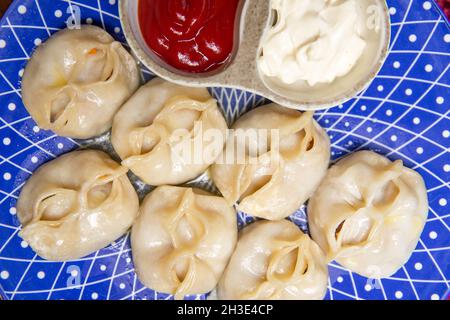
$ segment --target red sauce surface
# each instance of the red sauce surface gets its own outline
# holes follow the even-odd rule
[[[235,37],[235,25],[238,7],[240,0],[140,0],[138,12],[140,27],[145,40],[152,51],[169,65],[179,70],[192,73],[201,73],[215,70],[227,62],[232,57]]]

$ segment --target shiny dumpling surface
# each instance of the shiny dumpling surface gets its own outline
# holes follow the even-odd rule
[[[134,263],[138,277],[146,286],[156,291],[175,295],[175,298],[180,299],[186,295],[207,293],[215,288],[235,247],[237,236],[237,224],[235,211],[227,204],[223,198],[207,194],[197,189],[164,186],[158,188],[148,195],[141,207],[139,216],[132,230],[131,240]]]
[[[315,121],[311,112],[302,113],[273,104],[256,109],[246,114],[233,125],[235,141],[232,145],[229,138],[224,152],[225,156],[218,158],[225,161],[215,164],[211,169],[212,178],[226,200],[231,204],[239,203],[238,210],[254,216],[270,220],[277,220],[282,219],[294,213],[313,193],[326,173],[330,159],[330,142],[326,133]],[[245,155],[230,151],[235,149],[242,139],[236,137],[243,129],[250,138],[252,134],[257,135],[263,130],[267,130],[268,139],[257,139],[251,138],[245,140]],[[235,157],[231,164],[227,159],[231,158],[230,153]],[[256,154],[250,150],[258,150]]]
[[[403,166],[402,160],[392,162],[388,159],[371,151],[361,151],[346,157],[331,168],[315,194],[310,200],[308,208],[309,225],[312,236],[327,254],[329,259],[335,259],[343,266],[361,275],[372,278],[384,278],[392,275],[408,260],[416,246],[425,224],[428,210],[427,194],[423,178],[416,172]]]
[[[17,215],[23,226],[19,235],[29,244],[38,255],[47,260],[62,261],[77,259],[90,254],[104,247],[124,234],[130,228],[138,213],[139,207],[139,201],[136,193],[127,176],[128,169],[122,167],[114,161],[104,152],[90,150],[88,151],[76,151],[62,156],[44,165],[35,172],[25,185],[20,195],[17,206]]]
[[[122,164],[127,167],[148,184],[156,186],[165,185],[178,185],[195,178],[204,172],[216,159],[222,150],[226,138],[227,124],[215,100],[211,97],[206,88],[192,88],[175,85],[160,79],[154,79],[139,89],[136,93],[123,107],[115,117],[112,132],[112,145],[123,161]],[[211,141],[207,134],[212,132],[220,137]]]
[[[305,234],[294,224],[286,219],[278,221],[258,221],[247,227],[241,232],[236,248],[220,282],[217,290],[218,298],[228,300],[316,300],[323,299],[327,290],[328,272],[325,256],[318,245]]]
[[[23,101],[28,111],[40,127],[47,130],[52,130],[59,135],[75,138],[85,139],[100,135],[110,129],[114,115],[122,105],[139,86],[140,78],[136,63],[129,53],[103,29],[93,26],[83,26],[79,29],[66,29],[58,32],[37,48],[25,69],[22,82]]]

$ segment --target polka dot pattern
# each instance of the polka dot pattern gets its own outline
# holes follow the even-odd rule
[[[417,299],[440,300],[449,289],[449,274],[445,262],[450,260],[449,209],[450,190],[448,185],[450,168],[449,150],[450,124],[448,97],[450,92],[448,77],[450,30],[432,1],[418,0],[387,0],[392,24],[392,50],[379,75],[367,89],[352,100],[334,108],[317,112],[316,119],[328,132],[332,140],[333,161],[357,150],[370,149],[394,159],[402,159],[406,165],[420,172],[426,181],[430,202],[430,210],[425,230],[410,260],[395,275],[380,281],[359,276],[333,262],[329,264],[330,276],[326,299]],[[9,299],[89,299],[93,300],[114,299],[169,299],[173,297],[146,289],[137,279],[131,257],[129,233],[109,246],[88,257],[65,263],[50,263],[41,261],[26,242],[17,235],[19,226],[16,203],[21,187],[31,173],[44,163],[67,151],[108,140],[103,137],[95,141],[75,141],[56,136],[36,126],[21,102],[20,82],[23,75],[26,59],[36,47],[42,45],[51,34],[64,27],[70,16],[69,2],[61,0],[16,0],[12,6],[9,18],[11,27],[4,18],[0,32],[0,245],[0,294]],[[125,41],[118,15],[118,0],[77,0],[81,22],[105,27],[118,41]],[[265,99],[250,93],[232,89],[210,88],[211,93],[220,103],[230,124],[251,108],[266,103]],[[290,218],[303,229],[307,231],[306,212],[303,206]],[[252,221],[252,217],[238,213],[240,227]],[[210,182],[198,179],[199,186],[210,188]],[[142,69],[145,79],[153,77],[148,70]],[[205,299],[205,295],[188,297],[188,299]],[[81,290],[72,290],[74,285]]]

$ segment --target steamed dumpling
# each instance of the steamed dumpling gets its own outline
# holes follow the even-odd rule
[[[214,162],[222,150],[226,139],[227,124],[216,103],[205,88],[192,88],[175,85],[160,79],[155,79],[139,89],[135,95],[127,102],[115,117],[112,132],[112,145],[123,161],[122,165],[127,167],[146,183],[154,186],[182,184],[199,176]]]
[[[40,127],[47,130],[52,130],[59,135],[73,138],[86,139],[102,134],[110,129],[114,115],[123,104],[139,86],[140,78],[136,63],[129,53],[104,30],[94,26],[82,26],[81,29],[68,29],[58,32],[42,45],[36,49],[24,72],[22,84],[23,101],[28,111]]]
[[[254,216],[270,220],[277,220],[285,218],[295,212],[313,193],[326,173],[330,159],[330,142],[326,132],[314,121],[312,112],[302,113],[273,104],[256,109],[246,114],[233,126],[234,135],[228,142],[223,156],[219,158],[221,162],[214,165],[211,170],[213,180],[227,201],[231,204],[239,203],[238,210]],[[249,138],[245,140],[245,146],[239,149],[245,150],[245,155],[240,155],[239,151],[233,152],[242,140],[242,131]],[[257,136],[262,132],[266,132],[269,137],[258,139],[251,136]]]
[[[340,264],[354,272],[370,278],[380,278],[389,277],[405,264],[415,248],[426,221],[428,206],[427,194],[423,179],[417,172],[404,167],[401,160],[392,162],[386,158],[373,152],[363,151],[348,156],[332,167],[309,203],[308,210],[309,224],[312,236],[327,254],[329,259],[336,259]]]
[[[176,299],[180,299],[187,295],[207,293],[215,288],[235,247],[237,236],[237,228],[236,213],[221,197],[213,196],[199,190],[189,188],[169,187],[165,186],[158,188],[148,195],[142,204],[139,217],[132,229],[131,241],[135,268],[139,279],[148,287],[159,292],[174,294]]]
[[[219,299],[232,300],[315,300],[323,299],[327,290],[328,272],[325,256],[317,244],[313,241],[294,224],[286,219],[278,221],[258,221],[246,228],[241,232],[237,246],[219,284],[217,292]]]
[[[128,169],[122,167],[115,162],[104,152],[92,151],[77,151],[62,156],[46,164],[37,170],[25,185],[20,195],[17,206],[17,215],[23,226],[20,235],[33,249],[42,258],[55,261],[64,261],[77,259],[90,254],[106,246],[126,233],[136,218],[139,208],[139,201],[136,193],[127,176]]]

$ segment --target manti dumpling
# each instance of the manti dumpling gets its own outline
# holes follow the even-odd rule
[[[241,232],[236,249],[219,283],[217,291],[218,298],[224,300],[320,300],[325,296],[327,288],[328,272],[325,256],[318,245],[305,234],[294,224],[286,219],[278,221],[258,221],[247,227]]]
[[[19,235],[28,243],[39,256],[45,259],[55,261],[64,261],[77,259],[90,254],[106,246],[126,233],[136,218],[139,208],[139,199],[127,176],[128,169],[122,167],[114,161],[106,154],[99,151],[90,150],[88,151],[76,151],[62,156],[44,165],[36,171],[25,185],[20,195],[17,206],[17,215],[23,226]]]
[[[144,285],[156,291],[175,295],[176,300],[188,295],[207,293],[215,288],[235,247],[237,236],[237,224],[235,211],[227,204],[223,198],[211,195],[197,189],[164,186],[156,189],[146,197],[141,207],[139,216],[132,230],[131,240],[134,263],[138,277]]]
[[[66,29],[58,32],[42,45],[37,48],[25,69],[22,84],[23,101],[28,111],[40,127],[47,130],[52,130],[59,135],[74,138],[85,139],[100,135],[110,129],[114,115],[123,104],[139,86],[140,76],[136,63],[129,53],[103,29],[93,26],[83,26],[79,29]]]
[[[155,186],[182,184],[199,176],[215,161],[222,150],[226,140],[227,124],[215,100],[211,97],[206,88],[192,88],[175,85],[160,79],[155,79],[139,89],[136,93],[123,107],[115,117],[112,132],[112,145],[123,161],[122,163],[147,184]]]
[[[330,259],[336,259],[340,264],[354,272],[373,279],[388,277],[395,273],[409,258],[415,248],[426,221],[428,206],[427,194],[423,179],[417,172],[404,167],[401,160],[393,162],[382,156],[370,151],[361,151],[346,157],[331,168],[315,194],[310,200],[308,208],[309,225],[312,237],[322,248]]]
[[[233,127],[233,135],[228,140],[224,153],[211,169],[212,178],[226,200],[231,204],[239,203],[238,210],[254,216],[270,220],[277,220],[285,218],[295,212],[313,193],[326,173],[330,159],[330,142],[326,133],[315,121],[311,112],[302,113],[273,104],[255,109],[239,119]],[[246,138],[244,141],[242,135]]]

